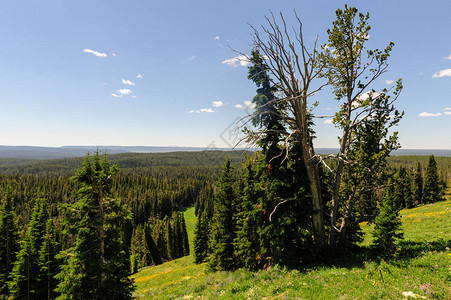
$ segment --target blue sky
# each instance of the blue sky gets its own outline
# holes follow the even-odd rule
[[[265,23],[264,16],[271,12],[284,12],[288,23],[293,23],[293,7],[304,23],[304,34],[308,43],[312,43],[318,34],[320,43],[327,41],[326,29],[330,27],[337,8],[343,8],[345,3],[355,6],[362,12],[369,12],[371,27],[368,48],[383,48],[391,41],[395,42],[389,69],[375,84],[376,90],[388,86],[387,82],[403,77],[405,88],[396,104],[406,114],[397,128],[403,148],[422,148],[451,149],[451,3],[444,1],[383,0],[379,1],[164,1],[29,1],[18,0],[0,2],[0,145],[60,146],[65,145],[123,145],[225,147],[234,144],[239,136],[234,131],[236,121],[250,111],[246,104],[255,96],[255,86],[247,80],[247,68],[229,59],[238,55],[231,48],[247,53],[251,50],[250,24],[257,26]],[[316,147],[337,147],[337,132],[332,125],[318,121],[316,127],[318,137]],[[337,106],[327,88],[316,97],[320,103],[315,114],[330,114]]]

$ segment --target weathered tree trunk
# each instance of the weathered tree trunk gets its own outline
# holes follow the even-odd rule
[[[329,238],[329,245],[335,248],[336,244],[336,226],[338,211],[339,200],[339,196],[341,181],[344,165],[344,159],[347,155],[348,142],[351,129],[350,124],[352,109],[352,85],[348,84],[348,89],[347,102],[345,123],[341,140],[340,147],[338,155],[338,164],[335,173],[334,186],[332,202],[330,227]]]

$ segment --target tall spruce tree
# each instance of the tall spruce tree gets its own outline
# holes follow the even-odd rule
[[[414,175],[414,198],[415,204],[419,204],[423,203],[423,179],[421,165],[419,161]]]
[[[11,299],[47,299],[49,292],[53,293],[53,289],[51,285],[51,291],[46,290],[48,287],[47,274],[41,270],[42,265],[40,262],[40,252],[42,247],[45,243],[47,222],[49,218],[47,202],[44,198],[37,198],[35,203],[25,237],[21,243],[20,250],[17,255],[17,261],[15,262],[13,270],[10,276],[11,280],[9,284]],[[53,261],[54,257],[49,257],[48,260]]]
[[[19,240],[16,216],[14,211],[14,207],[11,192],[11,186],[6,186],[5,195],[2,197],[0,205],[0,299],[5,299],[9,292],[7,281],[13,269],[14,263],[16,260],[16,253],[19,249]]]
[[[439,184],[439,179],[437,169],[437,165],[435,160],[434,155],[430,155],[428,165],[426,171],[425,181],[424,186],[423,197],[424,203],[432,203],[441,200],[441,190]]]
[[[128,254],[124,251],[124,244],[121,237],[123,224],[131,215],[127,208],[118,199],[112,198],[111,191],[113,179],[118,170],[116,165],[111,166],[104,155],[102,159],[97,151],[91,160],[89,153],[85,158],[82,167],[77,170],[73,180],[82,186],[78,192],[78,201],[62,208],[66,216],[66,224],[67,232],[73,235],[76,239],[75,246],[60,254],[65,260],[62,270],[57,276],[60,281],[57,290],[61,295],[59,299],[132,299],[133,283],[129,277],[130,273],[130,263]]]
[[[55,299],[57,296],[56,289],[58,281],[55,277],[59,272],[60,261],[56,257],[60,250],[60,245],[58,239],[57,232],[52,219],[48,219],[46,223],[45,230],[43,234],[43,242],[39,252],[38,262],[41,278],[39,293],[40,297],[42,297],[47,293],[46,299]]]
[[[245,166],[245,173],[242,178],[241,182],[242,186],[240,198],[241,198],[241,202],[238,208],[237,221],[237,236],[235,242],[235,255],[239,260],[239,264],[249,269],[256,269],[258,266],[258,258],[260,250],[259,228],[261,224],[260,219],[260,211],[258,208],[258,195],[256,190],[255,173],[250,159],[249,158]]]
[[[233,184],[233,180],[232,169],[229,157],[227,156],[221,176],[217,184],[217,188],[214,200],[214,210],[212,223],[211,244],[212,253],[210,257],[209,263],[212,268],[216,270],[230,270],[236,267],[234,256],[234,247],[233,243],[236,235],[235,226],[234,209],[235,211],[235,194]]]
[[[411,185],[411,178],[408,173],[406,169],[402,166],[400,166],[399,170],[396,176],[396,184],[394,198],[395,205],[398,210],[405,208],[412,208],[413,204]]]
[[[375,218],[375,225],[373,233],[373,246],[381,256],[389,257],[393,255],[396,249],[396,242],[404,237],[401,228],[402,222],[398,211],[393,200],[393,192],[391,186],[385,193],[379,215]]]

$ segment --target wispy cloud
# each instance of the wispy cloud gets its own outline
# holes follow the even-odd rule
[[[248,107],[252,109],[253,109],[257,106],[255,104],[250,101],[244,101],[244,104]]]
[[[451,69],[443,69],[445,70],[440,70],[440,71],[432,75],[433,78],[445,77],[446,76],[451,76]]]
[[[445,111],[451,111],[451,107],[448,107],[443,110]]]
[[[390,85],[394,83],[394,80],[385,80],[385,83],[388,85]]]
[[[137,98],[137,96],[135,95],[130,96],[133,98]]]
[[[216,111],[210,108],[203,108],[199,110],[193,110],[193,109],[187,112],[191,114],[193,113],[197,113],[197,114],[205,112],[208,113],[213,113]]]
[[[447,57],[444,58],[450,60],[451,60],[451,54]]]
[[[442,115],[442,113],[441,112],[435,113],[421,112],[423,113],[421,113],[417,116],[422,117],[437,117]]]
[[[333,119],[326,119],[322,122],[325,124],[333,124]]]
[[[121,95],[119,95],[115,93],[110,94],[114,97],[119,98],[123,96]]]
[[[115,57],[117,56],[116,53],[112,53],[112,56]]]
[[[447,115],[451,115],[451,111],[445,111],[444,114]]]
[[[234,57],[223,61],[222,64],[226,64],[233,67],[244,66],[246,66],[250,64],[249,58],[247,56],[243,55],[239,55],[239,56]]]
[[[215,40],[219,40],[220,38],[221,37],[217,36],[213,39]]]
[[[192,55],[191,58],[191,60],[194,60],[196,57],[196,55]]]
[[[144,77],[140,74],[139,74],[135,77],[139,79],[143,78]]]
[[[240,109],[242,109],[244,108],[244,106],[240,104],[237,104],[233,106]]]
[[[213,101],[213,107],[220,107],[224,105],[225,104],[221,101]]]
[[[130,86],[134,86],[135,84],[135,83],[129,80],[123,79],[121,81],[122,83]]]
[[[120,89],[116,91],[119,92],[121,94],[126,95],[131,93],[132,91],[129,89]]]
[[[109,56],[105,53],[102,53],[94,50],[88,49],[83,49],[83,52],[88,53],[90,53],[98,57],[100,57],[105,58]]]

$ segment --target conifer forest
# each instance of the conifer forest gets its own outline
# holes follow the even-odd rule
[[[305,275],[317,267],[334,268],[341,262],[364,257],[368,261],[377,262],[380,276],[384,280],[381,264],[414,256],[420,245],[407,240],[400,212],[449,202],[447,191],[451,182],[451,156],[394,156],[393,152],[401,147],[397,128],[405,113],[396,104],[403,91],[403,79],[395,80],[390,88],[378,89],[376,83],[389,68],[390,55],[396,46],[392,41],[373,50],[367,47],[371,29],[370,15],[347,5],[337,11],[324,39],[312,45],[304,41],[302,20],[294,11],[296,23],[288,24],[283,14],[270,13],[264,25],[251,27],[251,51],[247,55],[247,79],[256,89],[253,109],[244,119],[240,130],[244,135],[242,142],[248,150],[219,151],[210,149],[188,152],[110,154],[98,150],[83,157],[44,160],[9,158],[0,159],[0,299],[110,299],[159,298],[141,286],[141,282],[153,280],[153,275],[142,277],[142,272],[188,257],[193,257],[192,267],[200,266],[208,274],[260,274],[269,270],[298,270]],[[318,154],[315,148],[316,126],[325,117],[315,115],[316,93],[328,89],[338,106],[329,118],[339,133],[336,152]],[[251,294],[252,285],[246,287],[247,296],[239,295],[236,299],[291,299],[283,290],[271,292],[273,296]],[[451,290],[432,293],[424,287],[424,297],[414,291],[412,298],[446,298],[451,296]],[[202,299],[199,288],[167,299]],[[451,240],[445,236],[431,251],[449,253]],[[387,294],[365,299],[402,299],[400,290],[395,296]],[[195,222],[191,231],[185,212],[194,209]],[[217,294],[220,299],[235,298],[229,294]],[[448,276],[439,280],[451,285],[449,269]]]

